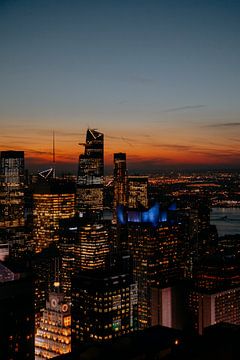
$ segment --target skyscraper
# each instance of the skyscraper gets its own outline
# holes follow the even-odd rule
[[[124,153],[115,153],[114,156],[114,211],[118,205],[121,205],[126,206],[127,204],[127,179],[126,158],[126,154]]]
[[[72,342],[73,350],[81,344],[108,342],[119,336],[133,331],[137,324],[137,285],[133,282],[128,256],[121,258],[120,263],[116,262],[107,270],[103,271],[83,271],[73,278],[72,301]]]
[[[0,159],[0,227],[9,228],[15,227],[24,226],[24,151],[2,151]]]
[[[84,154],[79,155],[79,162],[77,182],[77,200],[76,205],[78,211],[83,212],[90,210],[94,211],[103,210],[103,186],[104,164],[104,135],[101,133],[93,129],[88,129],[86,135],[86,142],[81,144],[85,147]]]
[[[45,248],[49,246],[50,244],[59,240],[59,220],[73,217],[75,212],[75,189],[71,183],[64,183],[56,181],[54,181],[47,183],[40,183],[36,185],[33,194],[33,246],[36,252],[40,252]]]
[[[128,176],[128,207],[131,208],[137,208],[140,206],[147,208],[148,206],[148,177],[146,176]]]
[[[93,219],[76,217],[68,220],[61,221],[60,228],[60,253],[62,261],[61,262],[61,285],[66,298],[70,300],[71,294],[71,279],[72,275],[77,273],[80,270],[95,270],[104,269],[106,264],[106,259],[109,254],[110,247],[109,228],[106,222],[102,221],[96,221]]]
[[[187,300],[187,307],[191,316],[192,324],[196,331],[201,335],[203,334],[204,328],[214,324],[222,322],[240,325],[240,288],[236,287],[232,288],[230,287],[225,290],[219,289],[215,289],[211,291],[202,289],[190,289],[188,293]]]
[[[180,276],[180,269],[179,256],[181,240],[180,240],[178,224],[171,223],[165,210],[160,210],[159,204],[156,204],[147,211],[135,211],[137,210],[128,211],[128,245],[133,257],[133,271],[134,279],[138,284],[138,311],[139,327],[143,329],[151,325],[151,288],[158,286],[163,287],[171,286]]]
[[[46,309],[44,310],[42,318],[35,337],[35,360],[50,359],[62,354],[70,353],[71,349],[71,324],[70,305],[64,301],[64,295],[58,292],[53,292],[49,294],[49,299],[46,304]]]

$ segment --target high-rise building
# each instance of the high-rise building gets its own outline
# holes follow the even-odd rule
[[[61,262],[61,285],[67,299],[70,299],[71,293],[71,279],[72,275],[77,273],[80,270],[95,270],[104,269],[106,264],[106,259],[110,251],[109,236],[109,226],[107,222],[86,218],[74,218],[61,222],[60,230],[60,252],[62,261]]]
[[[201,335],[206,327],[222,322],[227,323],[239,325],[240,323],[240,287],[231,288],[224,290],[205,291],[202,289],[197,290],[193,289],[189,291],[187,299],[187,307],[191,316],[192,324],[195,330]]]
[[[232,256],[228,254],[224,255],[222,252],[216,254],[199,258],[198,262],[194,263],[192,278],[187,287],[186,306],[189,312],[192,326],[195,330],[202,334],[205,327],[221,322],[226,322],[234,324],[240,324],[240,303],[239,299],[240,295],[240,268],[238,256]]]
[[[69,353],[71,350],[71,322],[70,305],[64,301],[64,297],[63,294],[57,292],[53,292],[49,294],[49,299],[46,304],[46,308],[44,312],[35,336],[35,360],[40,360],[53,358],[59,355]]]
[[[136,310],[137,302],[137,285],[133,282],[130,269],[124,268],[111,268],[105,271],[89,271],[81,272],[73,279],[72,298],[72,344],[73,350],[81,344],[108,342],[119,336],[129,333],[137,326],[137,314]]]
[[[126,158],[126,154],[124,153],[115,153],[114,156],[114,210],[116,210],[117,206],[121,205],[126,206],[127,204],[127,177]]]
[[[33,194],[33,246],[36,252],[40,252],[54,242],[58,242],[59,238],[59,223],[60,219],[66,219],[74,216],[75,212],[75,190],[73,184],[67,182],[65,183],[56,181],[52,181],[48,183],[40,183],[36,184]]]
[[[151,288],[151,326],[161,325],[170,328],[181,329],[185,328],[186,324],[185,308],[184,297],[184,287],[180,282],[176,286],[166,287],[155,287]]]
[[[2,151],[0,158],[0,227],[8,228],[15,227],[24,226],[24,151]]]
[[[108,255],[109,251],[109,239],[108,232],[105,225],[99,222],[97,223],[87,223],[79,228],[78,240],[75,246],[75,259],[77,268],[84,270],[90,270],[101,269],[105,267],[106,256]]]
[[[77,188],[76,207],[79,212],[84,212],[90,210],[95,211],[99,211],[103,210],[103,187],[104,165],[104,135],[94,129],[88,129],[86,135],[86,142],[82,144],[85,148],[84,154],[79,155],[79,162],[77,182]]]
[[[26,273],[19,273],[11,269],[5,264],[1,263],[0,266],[0,342],[0,360],[20,360],[25,359],[34,360],[34,295],[32,278]]]
[[[168,287],[175,283],[180,278],[180,266],[179,259],[181,242],[178,225],[169,221],[168,220],[166,211],[160,211],[158,203],[147,211],[128,211],[128,245],[133,257],[133,269],[134,279],[138,284],[138,313],[139,327],[143,329],[151,325],[151,288],[156,286],[163,287]]]
[[[128,176],[128,207],[131,208],[139,208],[139,206],[146,208],[148,207],[148,177],[146,176]]]
[[[134,279],[138,285],[138,316],[139,328],[142,329],[151,326],[151,287],[156,285],[156,278],[158,263],[158,243],[155,228],[151,224],[139,223],[128,223],[128,244],[133,257],[133,271]]]
[[[52,285],[54,281],[55,262],[59,257],[59,253],[56,246],[52,245],[47,248],[43,249],[42,253],[37,253],[32,257],[31,255],[31,264],[32,270],[34,274],[34,281],[35,303],[35,326],[38,327],[42,314],[42,313],[45,308],[46,302],[49,294],[52,290]]]

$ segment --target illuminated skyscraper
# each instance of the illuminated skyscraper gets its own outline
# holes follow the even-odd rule
[[[59,240],[59,220],[73,217],[75,212],[75,197],[73,185],[70,183],[61,183],[57,181],[46,183],[40,183],[35,186],[33,197],[33,246],[36,252],[40,252],[50,244]]]
[[[201,289],[192,289],[188,292],[187,303],[187,307],[190,313],[193,324],[194,329],[201,335],[203,334],[204,328],[221,322],[239,325],[240,323],[240,287],[231,288],[224,290],[216,290],[210,291],[206,289],[205,290]]]
[[[147,208],[148,206],[148,177],[146,176],[128,176],[128,207],[131,208],[137,208],[140,206]]]
[[[0,159],[0,226],[5,228],[14,227],[24,226],[24,151],[2,151]]]
[[[61,222],[60,233],[60,252],[62,260],[61,269],[61,282],[62,288],[67,299],[70,299],[71,295],[71,279],[72,275],[77,273],[80,270],[95,270],[104,269],[106,264],[106,259],[109,253],[110,248],[109,229],[107,223],[83,218],[74,218]]]
[[[230,247],[229,247],[225,256],[222,251],[213,255],[202,256],[198,261],[194,263],[193,272],[193,276],[187,287],[186,309],[188,309],[193,328],[201,334],[202,334],[205,327],[221,322],[226,322],[234,324],[240,324],[240,269],[239,260],[234,249],[234,254],[232,257]]]
[[[82,144],[85,148],[84,154],[79,155],[79,163],[77,183],[77,200],[76,205],[78,211],[83,212],[90,210],[94,211],[103,210],[103,187],[104,165],[104,135],[101,133],[93,129],[88,129],[86,135],[86,142]]]
[[[73,279],[72,300],[72,344],[73,350],[83,343],[99,343],[111,341],[115,338],[122,335],[127,334],[135,329],[137,324],[136,318],[137,314],[136,310],[137,302],[137,285],[133,282],[131,272],[129,268],[122,268],[118,267],[103,271],[89,271],[81,272]],[[120,264],[124,265],[124,261]]]
[[[156,278],[158,263],[158,243],[155,228],[151,224],[137,223],[128,224],[128,244],[133,257],[133,271],[134,279],[138,285],[138,316],[139,328],[142,329],[151,326],[151,287],[156,284]]]
[[[77,243],[75,245],[75,259],[77,268],[83,270],[93,270],[100,269],[105,267],[106,257],[109,252],[109,238],[107,230],[105,224],[97,223],[87,223],[79,228],[78,239]]]
[[[54,292],[49,294],[49,300],[46,304],[46,309],[44,310],[42,318],[35,337],[35,360],[50,359],[62,354],[70,353],[71,349],[71,324],[70,305],[64,301],[64,297],[62,293]]]
[[[147,211],[135,211],[137,210],[128,211],[128,245],[133,257],[133,269],[134,279],[138,284],[138,311],[139,327],[142,329],[151,326],[151,288],[156,286],[163,287],[171,286],[180,276],[180,264],[179,259],[181,244],[178,225],[168,221],[167,212],[163,210],[161,212],[158,203]]]
[[[116,210],[117,206],[120,205],[126,206],[127,204],[127,179],[126,158],[126,154],[124,153],[115,153],[114,156],[114,210]]]

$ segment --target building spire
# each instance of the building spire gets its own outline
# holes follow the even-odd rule
[[[52,143],[53,147],[53,155],[52,153],[53,157],[53,177],[55,180],[56,176],[56,166],[55,151],[55,132],[53,129],[53,145]]]
[[[60,272],[59,265],[59,258],[56,258],[55,256],[54,261],[54,287],[55,291],[59,293],[60,291],[60,285],[59,270]]]

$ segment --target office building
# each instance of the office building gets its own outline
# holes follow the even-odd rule
[[[131,332],[137,325],[137,314],[136,310],[137,304],[137,286],[133,281],[129,268],[121,268],[113,268],[103,271],[89,271],[81,272],[73,278],[72,299],[72,342],[73,350],[82,344],[110,342],[115,338]]]
[[[140,208],[138,207],[148,208],[148,177],[146,176],[128,176],[128,207],[131,208]]]
[[[2,151],[0,158],[0,228],[6,228],[19,227],[24,226],[24,151]]]
[[[81,144],[85,147],[84,154],[79,155],[79,162],[77,182],[77,186],[76,207],[79,212],[94,211],[103,211],[103,187],[104,165],[104,135],[94,129],[88,129],[86,135],[86,142]]]
[[[62,261],[61,262],[61,283],[62,289],[67,299],[70,299],[71,293],[71,279],[72,275],[77,273],[80,270],[95,270],[104,269],[106,264],[106,260],[110,250],[109,227],[108,222],[87,218],[77,218],[66,220],[61,222],[60,231],[60,252]]]
[[[126,154],[124,153],[115,153],[114,156],[114,209],[115,211],[118,205],[126,206],[127,204],[127,177],[126,158]]]
[[[187,306],[192,322],[192,326],[201,336],[205,328],[211,325],[223,322],[239,325],[240,323],[240,288],[238,287],[223,290],[219,290],[209,291],[201,289],[190,289],[188,293],[187,300]]]
[[[59,355],[69,353],[71,350],[71,322],[70,305],[64,301],[64,297],[63,294],[57,292],[53,292],[49,294],[49,299],[46,303],[46,307],[45,309],[35,336],[35,360],[51,359]]]
[[[45,248],[46,248],[52,243],[57,243],[59,240],[59,223],[60,219],[66,219],[74,216],[75,212],[75,189],[72,183],[66,182],[59,182],[58,180],[44,183],[39,183],[35,185],[33,195],[33,247],[36,252],[40,252]]]
[[[155,205],[147,211],[128,211],[128,221],[127,225],[128,233],[128,246],[133,258],[133,272],[135,281],[138,283],[138,317],[140,330],[151,326],[151,288],[156,286],[165,288],[173,285],[180,277],[180,265],[179,258],[181,246],[181,241],[178,224],[169,223],[166,210],[160,211],[159,203]]]

